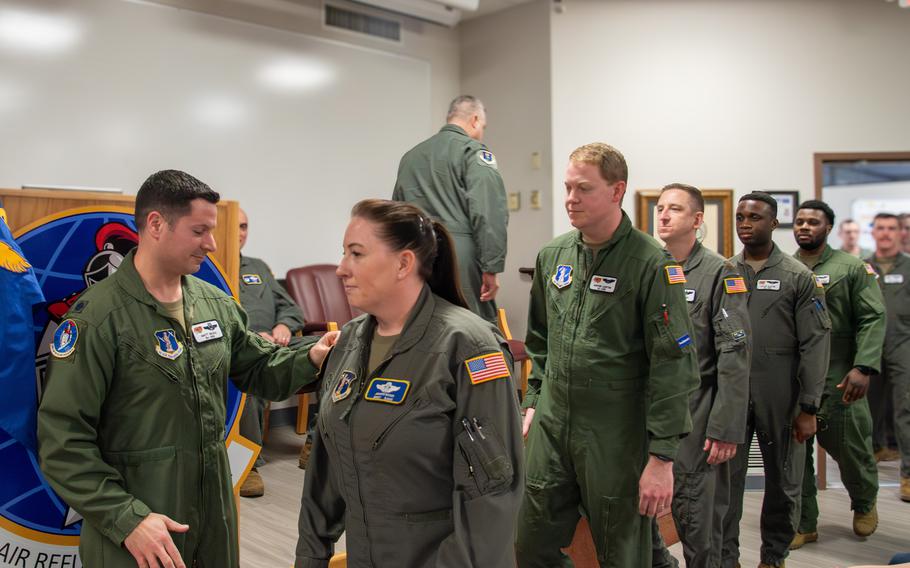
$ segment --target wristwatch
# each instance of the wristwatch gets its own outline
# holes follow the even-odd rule
[[[875,370],[867,366],[861,365],[857,365],[853,368],[855,368],[863,374],[869,376],[875,374]]]
[[[671,458],[667,456],[652,453],[650,455],[656,458],[661,461],[666,462],[671,462],[675,461]]]
[[[816,415],[818,411],[818,407],[812,404],[800,403],[800,407],[803,412],[810,415]]]

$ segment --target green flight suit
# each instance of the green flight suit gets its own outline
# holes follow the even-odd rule
[[[869,274],[863,261],[849,254],[826,245],[815,266],[805,265],[816,274],[816,280],[824,286],[826,306],[832,323],[831,338],[831,355],[824,391],[818,413],[818,442],[838,463],[841,478],[851,498],[851,509],[861,513],[869,512],[875,506],[878,490],[878,474],[872,447],[872,419],[866,397],[850,404],[843,403],[843,391],[837,388],[849,371],[859,365],[879,371],[886,324],[883,299],[874,274]],[[806,468],[803,479],[802,502],[799,533],[816,532],[818,515],[817,491],[811,438],[806,445]],[[804,263],[798,252],[794,257]]]
[[[47,387],[38,412],[38,436],[42,471],[55,491],[84,518],[79,551],[83,565],[92,568],[134,568],[137,564],[122,542],[151,511],[190,525],[188,533],[170,533],[186,565],[201,568],[238,568],[237,521],[225,437],[225,400],[228,377],[240,388],[277,401],[316,379],[316,371],[308,357],[308,345],[298,350],[277,347],[246,329],[246,316],[232,297],[190,275],[183,278],[183,303],[188,332],[169,316],[143,285],[130,252],[115,273],[87,290],[67,316],[72,324],[68,350],[50,358]]]
[[[495,322],[498,310],[494,301],[480,302],[481,273],[500,273],[504,270],[507,247],[508,212],[504,184],[493,155],[482,143],[469,137],[463,129],[453,124],[447,124],[436,134],[408,151],[401,159],[392,199],[412,203],[423,209],[427,214],[443,223],[453,237],[458,260],[460,285],[469,308],[485,319]]]
[[[600,564],[605,567],[651,568],[651,519],[639,514],[638,482],[650,454],[675,458],[681,437],[692,429],[687,399],[698,384],[698,362],[693,340],[694,330],[686,307],[683,271],[653,238],[633,228],[626,213],[612,238],[595,254],[583,244],[580,231],[572,231],[554,239],[539,252],[532,285],[526,346],[533,363],[524,407],[536,409],[527,442],[527,487],[520,514],[516,546],[520,568],[573,566],[560,549],[570,544],[581,510],[590,524]]]
[[[270,333],[277,324],[285,324],[293,335],[304,327],[304,317],[300,309],[284,288],[275,278],[267,264],[260,259],[241,255],[239,287],[240,302],[248,317],[248,328],[257,333],[263,331]],[[239,427],[242,436],[258,445],[262,445],[264,413],[266,400],[254,395],[247,395]],[[260,454],[256,462],[257,467],[263,465],[264,462]]]
[[[371,371],[367,369],[376,321],[366,313],[345,325],[338,343],[325,364],[317,429],[303,488],[295,568],[327,568],[335,542],[345,531],[348,568],[515,568],[512,539],[523,486],[521,423],[507,342],[493,325],[435,295],[425,286],[401,333],[382,361]]]
[[[730,461],[717,465],[708,465],[704,445],[706,438],[738,444],[744,443],[749,401],[749,376],[751,349],[751,334],[747,301],[743,279],[732,263],[697,242],[683,265],[686,277],[685,293],[695,333],[701,380],[700,387],[690,395],[689,406],[693,424],[692,432],[681,441],[674,465],[674,494],[672,510],[687,566],[713,568],[720,566],[720,555],[723,539],[723,519],[730,502]],[[656,546],[654,566],[672,566],[676,564],[662,546]],[[748,451],[742,446],[737,451]]]
[[[798,524],[802,477],[805,466],[805,444],[796,442],[793,436],[793,422],[800,412],[800,404],[819,406],[824,387],[830,352],[830,322],[824,302],[824,292],[808,269],[774,245],[766,264],[756,274],[745,261],[743,252],[731,259],[746,281],[753,345],[750,376],[750,400],[745,445],[731,462],[732,500],[724,522],[724,545],[722,553],[722,567],[731,568],[737,565],[739,556],[739,527],[748,466],[748,452],[753,436],[757,436],[763,459],[765,490],[761,515],[761,561],[772,566],[778,566],[786,557]]]
[[[910,477],[910,255],[902,252],[897,255],[894,266],[887,275],[872,257],[867,260],[879,276],[878,280],[885,302],[887,319],[886,330],[881,367],[882,376],[872,381],[882,383],[877,385],[879,391],[884,390],[879,400],[893,399],[894,431],[901,457],[900,473],[902,477]],[[870,404],[875,404],[875,400],[870,400]]]

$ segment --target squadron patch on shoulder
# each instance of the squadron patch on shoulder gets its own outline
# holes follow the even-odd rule
[[[665,267],[666,275],[668,284],[685,284],[687,281],[683,268],[679,265],[670,265]]]
[[[332,399],[334,403],[336,403],[348,397],[352,391],[352,384],[356,377],[355,373],[345,369],[341,374],[340,378],[332,393]]]
[[[61,358],[65,358],[73,354],[74,350],[79,335],[77,324],[71,319],[67,319],[60,324],[55,333],[53,342],[51,346],[51,352],[54,357]]]
[[[180,356],[183,352],[184,348],[177,338],[174,329],[160,330],[155,332],[155,336],[158,342],[156,346],[156,353],[160,356],[167,359],[173,360]]]
[[[556,270],[551,279],[552,282],[557,288],[561,289],[571,284],[573,267],[569,265],[558,265]]]
[[[510,372],[502,352],[496,352],[472,358],[464,361],[472,384],[478,384],[497,379],[510,377]]]
[[[259,274],[243,274],[241,278],[244,283],[248,285],[262,285],[262,280]]]
[[[497,169],[497,162],[494,154],[488,150],[478,150],[477,155],[478,159],[481,164]]]
[[[404,402],[410,387],[410,382],[405,380],[381,378],[374,378],[370,383],[364,396],[365,400],[397,405]]]

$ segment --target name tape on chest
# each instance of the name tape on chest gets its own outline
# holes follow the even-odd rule
[[[782,283],[778,280],[758,280],[756,284],[756,289],[759,290],[775,291],[779,291]]]
[[[174,360],[180,356],[184,351],[184,347],[177,338],[174,329],[158,330],[154,334],[157,341],[156,352],[159,356],[170,360]]]
[[[594,275],[591,280],[589,288],[594,291],[608,293],[614,293],[617,283],[617,278],[608,276]]]
[[[79,333],[77,324],[71,319],[67,319],[61,323],[55,332],[53,342],[51,345],[51,352],[54,357],[61,358],[65,358],[71,356],[74,352]]]
[[[884,276],[883,282],[886,284],[904,284],[904,274],[888,274]]]
[[[195,324],[191,328],[194,338],[197,343],[203,343],[211,340],[218,339],[223,337],[223,333],[217,320],[212,320]]]
[[[684,271],[682,267],[678,265],[670,265],[665,267],[665,270],[668,284],[684,284],[687,282],[686,277]]]
[[[817,286],[822,287],[826,285],[830,284],[830,274],[819,274],[815,276]]]
[[[691,303],[695,302],[696,298],[696,290],[694,289],[685,289],[685,295],[687,303]]]
[[[573,268],[569,265],[558,265],[556,271],[551,278],[551,282],[559,289],[565,288],[567,286],[572,283],[572,274]]]
[[[498,351],[466,360],[465,363],[471,382],[474,385],[510,376],[510,372],[505,360],[503,353]]]
[[[729,294],[746,293],[748,290],[743,277],[731,277],[727,278],[724,278],[724,283],[725,293]]]
[[[364,396],[365,400],[397,405],[404,402],[410,388],[410,382],[405,380],[382,378],[375,378],[371,380]]]
[[[343,370],[337,384],[333,390],[332,397],[333,402],[336,403],[348,397],[351,393],[353,389],[353,383],[356,378],[356,376],[354,372],[347,370]]]
[[[244,284],[251,285],[262,285],[262,280],[259,274],[243,274],[241,277]]]

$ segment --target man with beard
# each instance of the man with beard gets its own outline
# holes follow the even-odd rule
[[[747,419],[746,449],[757,436],[763,459],[765,490],[760,525],[762,542],[759,568],[783,566],[791,542],[795,534],[805,456],[805,441],[816,432],[816,415],[820,403],[829,356],[829,331],[831,326],[824,303],[824,294],[810,271],[799,262],[783,253],[772,240],[772,234],[777,225],[777,203],[768,193],[754,192],[741,197],[736,212],[736,231],[745,249],[731,260],[746,280],[749,312],[753,334],[753,348],[750,377],[750,408]],[[732,464],[732,501],[724,523],[724,544],[722,552],[722,566],[731,568],[738,565],[739,551],[738,537],[748,464],[748,451],[738,452]]]
[[[901,479],[900,498],[905,501],[910,501],[910,349],[907,344],[910,339],[910,256],[901,251],[900,230],[900,219],[895,214],[879,213],[873,220],[873,237],[876,242],[876,253],[868,262],[879,276],[878,281],[884,297],[887,316],[887,322],[880,380],[874,381],[870,394],[870,403],[875,421],[874,441],[881,445],[886,441],[882,426],[886,416],[881,407],[887,400],[893,400],[894,431],[901,460]]]
[[[811,200],[801,204],[794,221],[794,235],[799,248],[794,256],[814,272],[817,282],[824,287],[826,304],[832,324],[831,339],[831,357],[818,417],[820,427],[817,433],[819,444],[838,462],[841,478],[851,498],[851,508],[854,512],[853,529],[858,536],[865,537],[874,533],[878,523],[876,504],[878,489],[878,476],[872,448],[872,420],[866,395],[870,375],[878,372],[881,360],[885,329],[885,312],[882,296],[875,278],[862,261],[845,252],[832,249],[826,241],[833,227],[835,215],[832,209],[823,201]],[[818,505],[812,451],[812,437],[806,441],[806,468],[803,480],[801,516],[797,534],[790,546],[791,550],[817,540]]]

